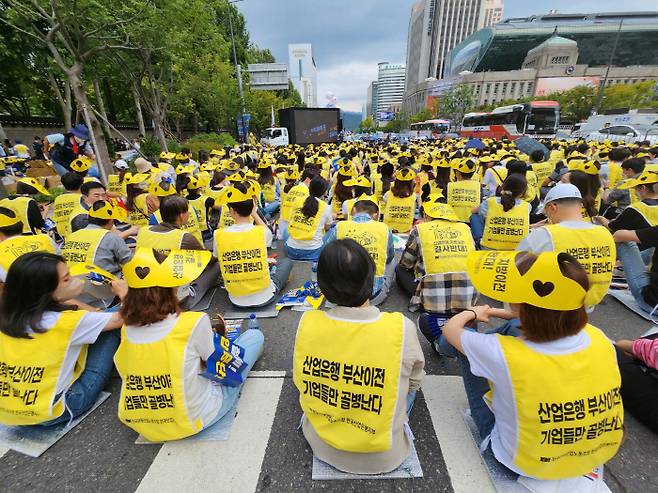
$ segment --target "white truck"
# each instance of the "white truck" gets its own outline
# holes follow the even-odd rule
[[[658,113],[639,113],[638,110],[631,110],[627,113],[619,114],[601,114],[589,117],[586,121],[575,125],[572,130],[570,136],[577,138],[585,138],[590,134],[598,131],[604,128],[622,125],[652,125],[658,123]]]
[[[261,143],[265,145],[269,145],[275,147],[285,146],[289,145],[290,141],[289,140],[288,129],[284,127],[274,127],[266,129],[261,139]]]

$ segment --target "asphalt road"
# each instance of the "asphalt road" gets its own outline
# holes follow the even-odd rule
[[[297,426],[301,415],[297,393],[291,379],[293,340],[300,314],[284,309],[277,318],[260,320],[266,339],[264,354],[254,367],[256,377],[248,379],[229,442],[176,443],[163,445],[135,445],[136,434],[120,424],[116,416],[118,397],[118,377],[107,385],[112,397],[38,459],[33,459],[9,450],[0,458],[0,491],[12,492],[53,491],[81,492],[106,491],[131,493],[135,491],[183,492],[208,491],[257,491],[296,492],[322,490],[331,491],[420,491],[445,492],[494,491],[476,454],[475,446],[455,414],[464,404],[456,361],[436,357],[419,333],[426,355],[427,384],[417,397],[410,422],[424,475],[420,478],[391,480],[311,481],[312,454]],[[658,442],[654,434],[627,415],[625,441],[618,456],[606,466],[606,482],[614,493],[658,491]],[[590,320],[612,338],[634,338],[645,332],[651,325],[608,297],[595,310]],[[381,309],[388,311],[401,311],[414,320],[417,316],[406,311],[407,301],[395,286]],[[218,290],[209,311],[210,315],[230,309],[225,291]],[[309,264],[296,263],[291,287],[301,285],[309,274]]]

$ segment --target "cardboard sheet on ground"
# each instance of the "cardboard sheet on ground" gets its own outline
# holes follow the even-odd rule
[[[611,493],[609,489],[603,480],[603,467],[596,471],[600,474],[598,481],[591,480],[583,476],[576,478],[558,481],[540,481],[533,479],[519,476],[503,466],[496,460],[490,447],[481,455],[488,474],[498,493]],[[464,420],[471,433],[475,446],[479,448],[480,442],[480,436],[474,421],[470,415],[469,411],[465,411],[463,415]]]
[[[230,437],[230,431],[237,414],[237,407],[240,399],[238,398],[233,406],[225,416],[208,428],[203,430],[197,434],[179,441],[227,441]],[[145,444],[160,444],[164,442],[151,442],[139,435],[134,444],[142,445]]]
[[[107,399],[111,394],[106,392],[101,392],[95,403],[90,410],[73,420],[70,424],[66,423],[57,426],[51,427],[29,426],[31,427],[9,426],[0,425],[0,447],[10,449],[35,458],[39,457],[47,450],[81,422]]]
[[[405,479],[419,477],[423,477],[423,473],[416,450],[415,445],[412,441],[410,454],[398,468],[388,473],[369,475],[347,473],[339,470],[313,456],[312,475],[312,480],[344,480],[373,479],[377,480],[394,479]]]
[[[607,294],[614,298],[636,314],[645,319],[652,322],[658,323],[658,320],[652,320],[649,314],[640,308],[629,290],[618,290],[610,289]],[[654,317],[658,314],[658,310],[657,313]]]

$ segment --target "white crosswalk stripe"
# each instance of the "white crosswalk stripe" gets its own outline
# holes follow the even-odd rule
[[[210,442],[173,442],[163,445],[140,484],[137,493],[163,493],[170,492],[181,493],[190,491],[245,492],[255,491],[284,379],[280,378],[249,378],[243,390],[238,407],[238,412],[228,441]]]
[[[426,375],[423,381],[422,388],[423,392],[441,450],[455,493],[470,493],[474,492],[483,493],[495,492],[479,453],[472,440],[471,435],[462,417],[462,412],[468,405],[461,376],[448,376]]]

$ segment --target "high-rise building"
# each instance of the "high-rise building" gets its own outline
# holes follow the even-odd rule
[[[304,104],[308,107],[317,107],[317,69],[312,50],[312,44],[288,44],[289,64],[289,76],[295,88],[299,93]]]
[[[393,64],[386,62],[380,62],[378,66],[377,95],[376,114],[375,120],[379,122],[388,120],[384,115],[388,113],[393,113],[395,108],[402,103],[405,87],[405,64]]]
[[[377,109],[378,87],[378,81],[374,81],[368,86],[366,105],[366,110],[367,116],[370,116],[374,120],[376,116]]]
[[[407,100],[426,79],[443,78],[446,58],[451,49],[472,33],[484,27],[493,25],[501,20],[503,9],[503,0],[421,0],[412,6],[409,26],[407,50],[407,80],[405,90],[404,110],[409,113],[411,109]]]

